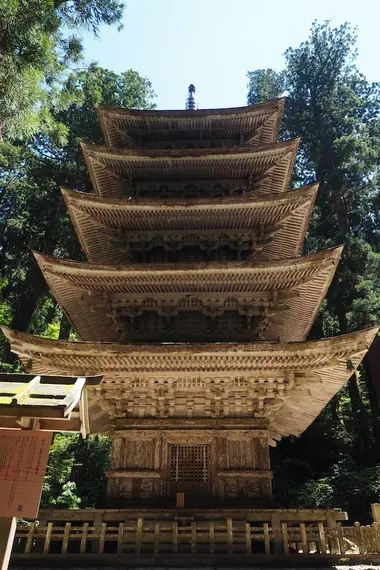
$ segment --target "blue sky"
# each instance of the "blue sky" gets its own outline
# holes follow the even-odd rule
[[[126,0],[123,31],[118,32],[113,28],[102,27],[99,40],[85,35],[84,42],[88,61],[98,61],[101,66],[120,72],[132,68],[150,79],[157,94],[157,107],[163,109],[183,109],[188,85],[192,83],[196,85],[200,108],[241,106],[246,104],[246,71],[269,67],[281,69],[283,65],[283,53],[288,46],[296,47],[307,38],[312,20],[331,20],[335,26],[347,21],[358,27],[359,69],[372,81],[380,80],[380,27],[380,0],[175,0]]]

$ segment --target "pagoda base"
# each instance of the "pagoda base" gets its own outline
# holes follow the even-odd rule
[[[212,419],[177,419],[171,418],[159,419],[150,418],[142,420],[136,419],[118,420],[117,428],[111,433],[112,449],[111,463],[108,473],[107,506],[114,505],[127,508],[133,505],[161,506],[166,508],[175,507],[177,493],[183,494],[185,507],[207,507],[214,508],[222,505],[233,506],[242,505],[252,507],[272,507],[272,473],[270,466],[268,423],[266,419],[258,420],[250,418],[228,421],[220,418]]]

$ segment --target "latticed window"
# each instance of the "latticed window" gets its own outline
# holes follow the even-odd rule
[[[179,446],[171,446],[171,467],[170,478],[172,482],[182,482],[186,483],[195,482],[203,483],[209,481],[209,447],[206,445],[188,445],[190,446],[181,445]]]

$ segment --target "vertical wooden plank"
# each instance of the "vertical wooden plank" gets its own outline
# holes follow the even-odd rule
[[[122,552],[123,543],[124,531],[124,523],[120,521],[118,530],[117,547],[117,553],[119,556]]]
[[[264,523],[263,527],[264,537],[265,554],[267,555],[271,555],[270,544],[269,527],[268,523]]]
[[[246,545],[246,554],[248,555],[252,554],[252,549],[251,532],[251,528],[250,523],[247,523],[246,521],[245,525]]]
[[[361,531],[359,522],[355,522],[354,525],[354,530],[355,538],[357,545],[359,549],[359,553],[362,554],[364,553],[364,549],[363,544]]]
[[[307,538],[306,527],[305,523],[300,523],[300,530],[301,536],[302,548],[303,554],[308,554],[308,547]]]
[[[87,540],[89,524],[90,523],[86,522],[83,524],[82,535],[80,545],[80,553],[83,554],[86,552]]]
[[[95,511],[93,518],[93,529],[92,534],[97,538],[93,538],[90,543],[91,552],[94,553],[98,553],[99,541],[99,536],[101,528],[102,520],[102,515],[103,517],[102,511]],[[108,484],[114,479],[110,478],[108,480]],[[91,539],[91,535],[90,533],[90,537]]]
[[[67,553],[69,538],[71,526],[71,524],[70,522],[66,522],[65,525],[61,552],[63,554]]]
[[[318,522],[318,530],[320,542],[321,553],[325,555],[327,553],[326,542],[325,532],[324,529],[323,522]]]
[[[173,543],[172,552],[175,554],[179,553],[178,552],[178,523],[174,522],[173,525]]]
[[[342,526],[340,522],[338,522],[337,525],[337,535],[339,547],[340,554],[345,554],[344,536]]]
[[[141,551],[142,532],[143,530],[143,518],[139,517],[137,521],[136,539],[135,552],[136,555],[139,555]]]
[[[271,515],[272,538],[273,544],[273,550],[274,554],[281,554],[283,550],[282,547],[283,545],[282,540],[282,536],[280,518],[280,514],[278,511],[274,511]]]
[[[233,554],[233,529],[232,520],[233,519],[229,518],[227,520],[227,538],[228,550],[228,554],[231,555]]]
[[[214,554],[215,552],[215,526],[213,522],[211,522],[209,528],[209,548],[210,554]]]
[[[154,554],[156,557],[159,553],[159,549],[160,533],[160,523],[156,523],[155,525],[154,542]]]
[[[196,553],[196,542],[197,538],[196,533],[196,522],[191,522],[191,553]]]
[[[282,523],[281,525],[282,535],[283,547],[283,551],[285,555],[289,555],[289,539],[287,525],[286,523]]]
[[[25,549],[25,553],[29,553],[31,552],[34,536],[34,535],[36,528],[36,524],[37,523],[33,522],[30,527],[27,537],[27,539]]]
[[[380,545],[379,528],[379,524],[378,522],[374,522],[372,525],[373,532],[374,536],[374,544],[376,549],[376,553],[380,553]]]
[[[47,529],[46,531],[44,544],[43,551],[44,554],[48,553],[50,548],[50,542],[53,529],[53,523],[51,522],[50,521],[47,525]]]
[[[101,525],[99,543],[99,553],[103,553],[104,552],[104,548],[106,535],[107,527],[107,523],[103,522],[102,521]]]
[[[327,511],[326,516],[326,520],[328,528],[328,532],[330,537],[330,553],[336,555],[334,554],[338,554],[338,544],[337,535],[336,518],[333,513]]]

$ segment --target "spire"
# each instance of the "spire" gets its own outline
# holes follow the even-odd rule
[[[197,110],[198,108],[198,103],[197,98],[195,94],[195,86],[191,83],[188,89],[188,96],[186,100],[186,109],[189,110]]]

